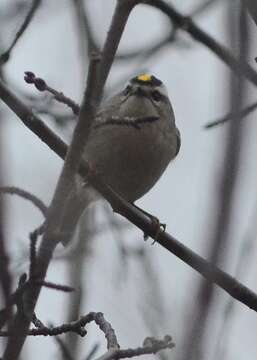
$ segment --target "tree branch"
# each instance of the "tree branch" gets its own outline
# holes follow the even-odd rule
[[[208,48],[219,57],[219,59],[227,65],[238,75],[242,75],[245,77],[257,87],[257,72],[250,66],[246,62],[242,61],[241,62],[236,59],[225,46],[222,45],[208,34],[205,32],[195,24],[191,17],[184,16],[177,11],[171,4],[166,2],[162,0],[143,0],[142,2],[146,4],[154,7],[158,9],[168,16],[171,22],[176,26],[180,28],[190,34],[192,38],[206,46]]]
[[[74,115],[78,115],[80,109],[78,104],[77,104],[72,100],[61,92],[57,91],[46,83],[46,81],[41,78],[37,77],[34,73],[30,71],[26,71],[25,73],[24,80],[29,84],[33,84],[36,88],[38,90],[42,92],[46,91],[53,95],[55,100],[66,105],[70,108],[71,108],[74,114]]]
[[[246,305],[257,312],[257,295],[248,288],[229,275],[208,262],[181,243],[171,235],[166,232],[161,232],[156,241],[168,250],[197,271],[209,281],[221,287],[233,297]],[[146,216],[138,209],[124,200],[107,185],[103,183],[99,175],[89,173],[89,166],[84,160],[79,168],[79,172],[81,176],[92,182],[92,184],[109,202],[114,210],[122,215],[148,235],[154,239],[156,234],[156,230],[150,219]],[[67,149],[67,145],[50,130],[46,127],[44,123],[29,110],[21,101],[17,99],[7,87],[0,80],[0,96],[5,103],[11,108],[24,123],[27,126],[58,155],[64,159]],[[37,127],[35,128],[33,122],[23,120],[36,119]],[[16,103],[18,100],[18,106]]]
[[[2,192],[2,194],[6,194],[17,195],[29,201],[36,207],[40,210],[44,217],[46,216],[47,211],[47,207],[43,202],[43,201],[36,196],[32,194],[29,192],[17,187],[11,186],[3,186],[1,187],[0,188],[0,196]]]
[[[87,86],[80,110],[78,123],[75,128],[72,140],[66,156],[64,164],[47,216],[45,231],[39,251],[37,261],[37,277],[43,281],[45,277],[54,249],[60,240],[63,213],[65,210],[65,203],[67,195],[72,188],[74,177],[77,173],[84,148],[89,134],[89,130],[102,96],[104,86],[118,46],[121,37],[129,15],[132,9],[138,2],[134,0],[118,0],[110,28],[104,47],[101,61],[99,71],[96,72],[96,65],[99,59],[93,58],[89,69]],[[36,288],[30,288],[27,294],[28,303],[26,316],[18,311],[12,325],[11,330],[12,336],[10,336],[3,358],[5,360],[15,360],[18,358],[26,337],[40,291],[40,287]],[[0,97],[4,94],[0,91]],[[29,120],[25,117],[28,122]]]
[[[2,64],[6,63],[9,59],[12,51],[16,44],[23,34],[28,27],[32,20],[36,12],[40,5],[42,0],[33,0],[30,8],[20,28],[16,34],[14,39],[8,49],[1,55],[0,56],[0,64]]]
[[[37,262],[37,279],[43,282],[46,275],[47,269],[54,250],[57,244],[60,240],[61,228],[61,224],[63,213],[65,206],[66,197],[72,186],[74,177],[79,167],[79,162],[84,147],[84,143],[86,139],[86,133],[89,128],[94,117],[95,109],[92,99],[94,92],[94,85],[93,81],[95,74],[95,66],[96,60],[94,57],[88,77],[88,82],[78,121],[71,144],[67,152],[66,158],[57,186],[53,199],[48,211],[43,239],[40,247]],[[18,356],[26,337],[28,329],[40,291],[41,286],[29,288],[26,294],[27,302],[27,312],[26,317],[18,311],[11,328],[11,335],[4,354],[4,359],[16,359]],[[87,121],[82,120],[87,119]]]
[[[116,359],[131,358],[137,356],[151,354],[155,354],[160,351],[164,349],[171,349],[175,346],[172,342],[172,338],[168,335],[166,335],[163,340],[158,340],[154,338],[150,338],[150,337],[145,339],[142,347],[140,347],[133,349],[111,349],[103,355],[96,360],[109,360]]]
[[[234,120],[235,116],[235,113],[233,112],[229,112],[228,114],[221,118],[214,121],[209,122],[204,125],[204,129],[209,129],[223,124],[229,121]],[[257,102],[254,102],[254,103],[246,107],[242,110],[239,111],[237,115],[240,119],[241,120],[250,114],[255,110],[257,109]]]
[[[88,333],[85,329],[85,326],[91,322],[95,322],[105,335],[107,342],[107,349],[119,349],[119,345],[114,331],[110,323],[106,321],[102,313],[98,312],[91,312],[86,315],[81,317],[79,320],[53,327],[42,326],[43,324],[37,319],[36,323],[42,324],[36,328],[28,330],[27,335],[32,336],[55,336],[67,333],[68,332],[73,332],[83,337]],[[0,337],[9,337],[13,335],[11,331],[0,331]]]
[[[245,90],[246,80],[241,76],[236,76],[230,71],[230,87],[231,107],[234,118],[227,130],[227,139],[225,143],[223,159],[221,161],[223,164],[223,169],[219,179],[219,190],[215,196],[216,208],[216,213],[211,210],[214,220],[214,230],[210,232],[209,249],[209,260],[216,265],[226,261],[230,253],[228,250],[232,240],[229,234],[232,224],[232,215],[236,186],[237,181],[239,177],[239,167],[242,160],[241,152],[244,135],[246,129],[239,116],[245,94]],[[211,309],[215,293],[215,289],[212,284],[201,281],[197,290],[196,301],[193,302],[192,307],[191,318],[194,319],[189,327],[189,336],[185,336],[187,345],[183,346],[184,352],[182,359],[187,360],[189,356],[193,360],[201,360],[205,358],[204,353],[204,348],[205,336],[209,328]],[[244,7],[234,13],[234,4],[231,2],[227,9],[229,18],[228,25],[232,44],[236,46],[239,44],[239,53],[238,57],[240,62],[247,57],[249,47],[248,42],[246,17],[246,13]]]
[[[102,59],[101,65],[99,71],[99,82],[96,95],[97,98],[101,99],[104,87],[106,81],[112,64],[122,35],[127,22],[129,16],[134,7],[141,1],[139,0],[117,0],[117,4],[107,36],[103,49],[102,54]]]

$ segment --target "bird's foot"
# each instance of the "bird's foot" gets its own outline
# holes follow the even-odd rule
[[[150,214],[147,214],[150,219],[151,219],[152,225],[154,229],[154,235],[153,237],[154,239],[151,245],[153,245],[158,239],[161,233],[161,232],[165,232],[166,228],[166,224],[165,223],[161,223],[158,218]],[[145,233],[144,234],[144,240],[147,241],[149,237],[149,235]]]
[[[137,206],[138,205],[133,204],[136,208],[145,214],[151,220],[154,231],[154,237],[153,235],[154,241],[153,239],[152,245],[157,241],[159,237],[162,232],[165,232],[166,228],[166,224],[165,223],[161,223],[158,218],[154,216],[146,211]],[[146,233],[144,233],[144,240],[147,241],[149,237],[150,236]]]

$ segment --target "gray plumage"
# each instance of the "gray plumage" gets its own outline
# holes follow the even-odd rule
[[[178,154],[180,147],[180,135],[175,123],[174,113],[165,88],[163,84],[153,76],[143,75],[132,79],[125,90],[111,98],[100,110],[92,126],[83,157],[89,162],[91,166],[99,171],[107,183],[124,198],[130,202],[136,201],[151,189],[161,176],[172,159]],[[77,223],[83,211],[98,195],[89,185],[83,187],[81,179],[77,178],[72,193],[68,196],[67,205],[68,210],[64,220],[64,237],[62,242],[66,244],[71,238]]]

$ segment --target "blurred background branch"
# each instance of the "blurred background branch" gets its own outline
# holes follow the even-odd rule
[[[233,116],[233,121],[231,121],[227,130],[226,141],[224,148],[224,152],[223,169],[220,174],[220,180],[218,180],[218,195],[217,193],[215,228],[210,232],[209,249],[209,253],[208,257],[211,263],[218,265],[225,263],[230,251],[230,237],[232,212],[238,181],[241,157],[241,148],[243,144],[243,138],[246,123],[241,122],[240,114],[241,108],[245,98],[245,89],[244,78],[241,76],[236,77],[231,71],[230,76],[230,105]],[[213,285],[205,281],[201,281],[192,308],[190,317],[192,325],[189,329],[189,333],[185,337],[185,350],[182,359],[201,359],[205,358],[205,344],[206,334],[209,329],[211,309],[215,292]],[[245,62],[248,56],[249,47],[246,14],[244,6],[241,7],[239,13],[234,10],[234,4],[230,3],[228,6],[228,20],[231,42],[236,48],[236,44],[240,43],[239,56],[239,63]]]
[[[31,5],[25,18],[14,38],[8,49],[2,54],[0,56],[0,64],[6,63],[9,60],[11,53],[18,41],[22,36],[32,21],[35,14],[39,7],[40,7],[42,0],[32,0]]]

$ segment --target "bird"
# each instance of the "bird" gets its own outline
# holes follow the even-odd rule
[[[127,201],[133,203],[144,195],[152,188],[162,175],[169,164],[178,154],[181,146],[180,132],[176,126],[174,111],[165,86],[158,78],[151,74],[143,73],[132,78],[122,91],[112,97],[101,106],[93,122],[83,154],[82,159],[88,162],[91,168],[95,169],[109,186]],[[65,214],[63,219],[62,244],[67,245],[72,238],[79,219],[84,210],[101,195],[89,184],[84,182],[77,174],[72,189],[67,197]]]

